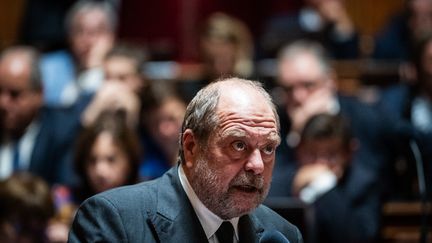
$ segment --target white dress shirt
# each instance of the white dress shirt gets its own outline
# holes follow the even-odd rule
[[[32,122],[21,137],[17,142],[19,155],[19,170],[28,170],[30,166],[30,162],[33,150],[35,145],[35,141],[40,129],[40,124],[37,122]],[[13,165],[14,153],[14,141],[4,138],[4,142],[0,145],[0,179],[8,178],[14,171]]]
[[[179,176],[181,184],[186,193],[201,224],[204,230],[209,243],[219,243],[215,233],[218,229],[224,220],[223,220],[218,216],[208,209],[200,200],[194,191],[189,182],[187,178],[181,165],[180,164],[178,171]],[[229,220],[232,224],[234,228],[234,236],[233,243],[239,243],[238,230],[238,225],[239,217],[237,217]]]

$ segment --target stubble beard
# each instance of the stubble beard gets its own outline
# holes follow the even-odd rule
[[[197,163],[192,176],[191,184],[198,197],[207,208],[224,220],[227,220],[235,217],[239,217],[250,212],[263,202],[268,192],[270,183],[265,183],[264,179],[262,175],[255,175],[251,172],[242,171],[231,180],[227,188],[223,185],[227,184],[222,179],[220,172],[216,171],[209,167],[209,160],[202,157],[195,162]],[[240,198],[235,194],[240,192],[234,187],[239,186],[245,186],[245,185],[257,188],[256,192],[251,194],[246,198]]]

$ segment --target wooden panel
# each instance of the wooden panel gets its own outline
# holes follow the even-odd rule
[[[15,42],[18,34],[20,24],[23,11],[24,10],[25,0],[1,0],[0,3],[0,49],[11,43]]]
[[[355,24],[358,28],[361,33],[365,35],[373,35],[383,27],[388,21],[388,19],[403,9],[404,3],[405,0],[346,0],[347,9]]]

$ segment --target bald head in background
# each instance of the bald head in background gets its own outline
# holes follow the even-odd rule
[[[38,53],[32,47],[16,46],[5,50],[0,57],[0,123],[5,129],[6,134],[13,137],[20,137],[26,128],[37,115],[43,103],[43,95],[42,84],[38,67]]]

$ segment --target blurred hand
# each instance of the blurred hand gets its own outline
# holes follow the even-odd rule
[[[91,68],[101,66],[106,55],[112,48],[114,44],[114,40],[113,36],[109,35],[105,35],[107,36],[102,37],[94,44],[92,46],[87,57],[87,59],[85,62],[85,68]]]
[[[102,112],[108,110],[116,111],[117,110],[122,110],[126,111],[126,116],[128,124],[131,128],[135,128],[138,124],[138,120],[140,107],[140,100],[137,94],[132,91],[128,86],[122,83],[118,82],[105,82],[101,88],[96,94],[91,102],[83,113],[81,118],[83,126],[88,126],[93,123]]]
[[[320,175],[329,171],[330,171],[330,169],[327,165],[323,164],[308,164],[300,167],[296,174],[294,178],[292,191],[294,195],[298,195],[300,191]]]
[[[317,9],[322,18],[327,22],[335,24],[336,31],[337,33],[345,36],[350,35],[354,32],[354,27],[350,17],[342,1],[340,0],[328,0],[326,1],[321,1]]]
[[[327,113],[331,111],[332,107],[333,93],[332,89],[326,88],[320,88],[310,95],[300,106],[293,108],[289,108],[288,113],[292,122],[291,126],[291,130],[300,134],[304,126],[308,119],[314,115],[322,113]]]

